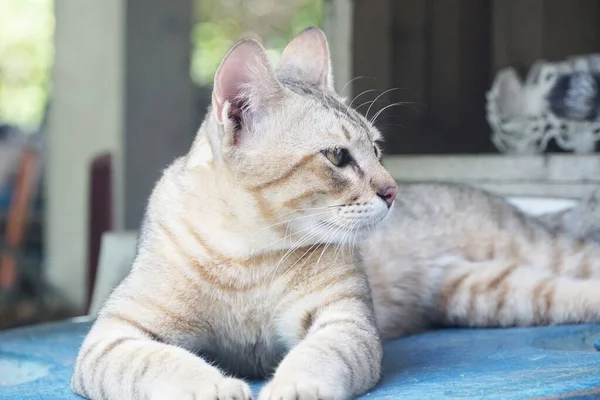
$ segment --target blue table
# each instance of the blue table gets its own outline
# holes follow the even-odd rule
[[[600,399],[600,354],[593,345],[600,340],[600,325],[580,325],[534,328],[467,330],[443,330],[419,335],[388,343],[385,349],[384,378],[374,390],[363,397],[368,400],[389,399],[528,399],[532,398],[555,399]],[[79,399],[69,390],[69,382],[75,357],[79,346],[90,326],[90,321],[71,321],[14,330],[0,333],[0,399]],[[258,389],[261,384],[256,382],[253,389]]]

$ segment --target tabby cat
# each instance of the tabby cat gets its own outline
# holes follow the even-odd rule
[[[245,38],[229,51],[216,73],[211,107],[188,154],[178,159],[164,171],[150,198],[131,272],[109,298],[84,342],[76,361],[72,384],[74,392],[91,399],[251,399],[250,387],[240,378],[267,377],[271,379],[258,395],[259,400],[350,399],[372,388],[380,378],[382,353],[381,340],[418,332],[436,325],[491,326],[530,325],[600,320],[600,245],[560,232],[525,216],[498,197],[470,188],[447,184],[415,184],[398,187],[380,162],[379,131],[334,92],[327,41],[322,31],[311,27],[294,38],[284,51],[277,69],[272,68],[260,43]]]

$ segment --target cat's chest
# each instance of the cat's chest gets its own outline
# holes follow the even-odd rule
[[[263,294],[252,296],[232,296],[224,299],[220,299],[210,314],[209,319],[209,323],[220,338],[228,338],[235,341],[244,341],[261,333],[265,334],[272,330],[272,326],[276,316],[278,305],[276,300],[268,293]]]
[[[231,372],[246,376],[261,376],[271,373],[285,352],[284,348],[278,338],[276,323],[277,300],[264,292],[255,296],[233,296],[221,302],[221,311],[213,314],[210,323],[213,333],[204,352],[210,358],[214,358],[218,363]]]

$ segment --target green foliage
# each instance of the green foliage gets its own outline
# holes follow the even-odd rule
[[[198,85],[211,85],[214,74],[222,58],[235,41],[242,37],[250,34],[258,36],[267,50],[272,61],[276,62],[279,54],[294,35],[306,27],[311,26],[320,26],[322,19],[322,0],[196,0],[197,22],[192,33],[192,41],[193,45],[191,71],[192,78]]]
[[[50,70],[53,56],[53,47],[52,40],[54,27],[53,8],[52,0],[0,0],[0,123],[7,123],[17,124],[29,129],[35,129],[42,120],[49,89]]]
[[[50,80],[53,55],[53,39],[54,25],[53,0],[0,0],[0,123],[10,123],[19,125],[27,129],[36,129],[42,121],[49,95],[51,84]],[[276,62],[279,53],[293,36],[305,27],[321,25],[323,0],[196,0],[196,23],[191,33],[192,49],[190,72],[195,83],[199,85],[211,85],[214,74],[222,57],[237,39],[250,33],[259,36],[268,51],[272,61]],[[105,1],[101,0],[80,0],[85,1]]]

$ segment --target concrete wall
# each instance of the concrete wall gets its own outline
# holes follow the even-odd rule
[[[353,95],[352,67],[353,23],[353,0],[326,0],[323,4],[323,29],[327,36],[330,48],[334,77],[334,84],[337,91],[347,98],[352,99]]]
[[[192,0],[105,0],[99,1],[55,0],[56,31],[55,42],[56,48],[52,100],[48,124],[48,160],[46,180],[47,213],[45,274],[50,284],[60,291],[71,306],[80,310],[85,302],[88,238],[88,180],[90,160],[100,152],[112,152],[115,162],[115,227],[137,229],[143,213],[147,197],[161,170],[171,161],[186,150],[193,136],[193,88],[189,74],[189,36],[192,14]]]
[[[46,263],[44,271],[50,284],[59,289],[72,306],[81,307],[85,297],[85,266],[87,262],[87,246],[88,170],[90,161],[97,153],[109,150],[118,157],[120,153],[123,121],[123,98],[122,93],[124,44],[122,40],[124,15],[123,0],[84,1],[76,0],[55,0],[56,27],[55,38],[56,48],[51,105],[48,123],[46,186],[47,210],[45,238],[46,248]]]

